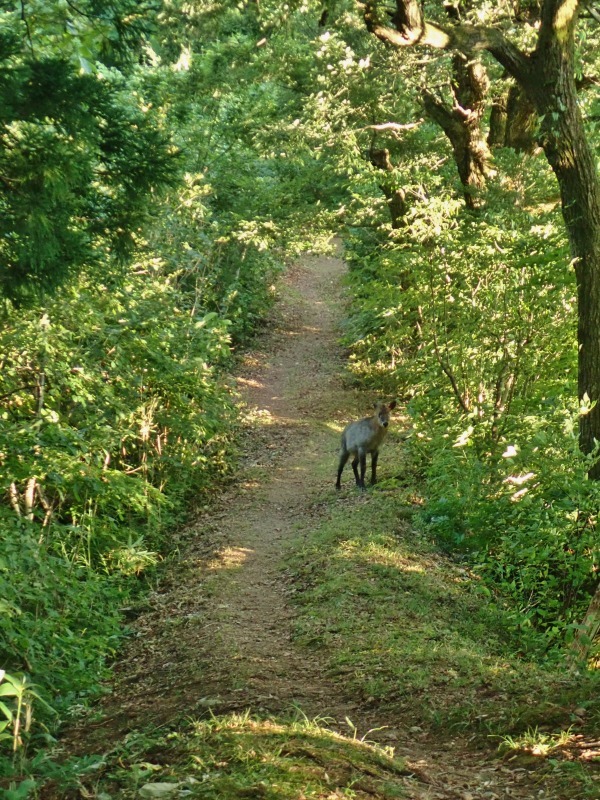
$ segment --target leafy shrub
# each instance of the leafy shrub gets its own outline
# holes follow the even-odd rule
[[[234,398],[222,372],[231,355],[227,320],[198,306],[190,311],[181,308],[186,299],[175,280],[139,264],[122,283],[95,287],[91,276],[66,289],[42,311],[9,313],[0,334],[3,363],[0,387],[5,402],[0,429],[0,490],[5,503],[0,509],[2,518],[0,584],[5,623],[0,631],[0,663],[10,671],[30,673],[46,697],[61,696],[61,704],[92,690],[102,675],[105,658],[115,652],[121,633],[119,608],[130,588],[124,578],[140,574],[169,548],[165,534],[180,517],[185,504],[205,494],[230,467],[233,455],[231,435],[235,420]]]
[[[304,219],[314,220],[317,194],[331,190],[331,180],[314,180],[315,157],[307,144],[290,144],[302,106],[300,87],[280,80],[287,53],[283,36],[275,60],[256,46],[258,27],[251,11],[230,9],[203,17],[202,31],[193,30],[197,53],[187,50],[196,15],[148,15],[155,37],[142,43],[144,25],[133,4],[118,2],[103,26],[94,25],[94,13],[76,15],[78,35],[63,37],[73,9],[29,9],[30,37],[42,38],[49,55],[39,69],[52,68],[59,79],[31,105],[32,119],[20,122],[21,139],[36,157],[22,162],[19,148],[6,150],[9,202],[19,201],[9,182],[46,170],[21,215],[5,217],[6,243],[17,261],[26,244],[20,233],[34,222],[32,237],[47,286],[64,283],[54,298],[41,300],[39,286],[25,279],[20,290],[31,306],[25,311],[5,305],[0,333],[0,517],[4,521],[0,587],[8,623],[0,629],[0,664],[14,674],[29,673],[45,697],[60,695],[65,704],[94,688],[119,640],[119,607],[143,573],[170,549],[168,533],[192,504],[202,501],[233,464],[237,401],[226,374],[234,350],[254,335],[274,297],[273,283],[285,254],[307,241]],[[15,12],[9,20],[19,35],[7,42],[6,88],[8,114],[19,113],[35,88],[21,67],[31,60],[22,22]],[[113,65],[125,63],[128,44],[134,56],[122,70]],[[93,103],[65,103],[73,95]]]
[[[557,408],[521,420],[517,430],[504,444],[504,452],[494,459],[478,455],[471,428],[461,432],[455,428],[454,435],[433,436],[426,446],[428,501],[422,518],[445,548],[470,558],[489,586],[512,605],[516,625],[541,627],[551,640],[560,639],[581,617],[594,586],[595,569],[600,554],[596,526],[596,518],[600,488],[585,477],[590,462],[579,453],[575,432],[578,410]],[[424,443],[418,439],[410,447],[421,450],[415,457],[423,459]]]
[[[516,626],[532,626],[545,632],[549,642],[562,639],[581,616],[593,589],[598,557],[596,514],[599,489],[585,478],[590,462],[578,452],[576,432],[579,409],[571,405],[576,393],[575,285],[573,273],[564,267],[568,259],[561,223],[553,203],[548,201],[553,187],[539,163],[526,162],[520,180],[512,184],[507,178],[492,187],[486,215],[470,216],[432,196],[413,206],[407,218],[407,230],[390,237],[386,229],[355,229],[348,242],[353,304],[345,338],[352,349],[352,369],[359,378],[386,392],[397,392],[406,399],[412,427],[408,445],[413,469],[425,479],[423,520],[446,549],[471,560],[491,590],[512,606]],[[500,164],[514,170],[515,154],[499,153]]]
[[[62,544],[56,530],[53,538],[40,540],[39,531],[29,523],[18,520],[3,510],[1,515],[0,542],[0,592],[3,623],[0,641],[0,654],[3,663],[37,676],[46,695],[52,694],[63,712],[76,695],[93,689],[105,672],[105,658],[115,652],[120,638],[120,607],[126,594],[123,582],[72,563],[52,549],[60,550]]]

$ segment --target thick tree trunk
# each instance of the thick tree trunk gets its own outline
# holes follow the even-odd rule
[[[514,84],[506,94],[498,96],[493,100],[490,118],[489,132],[487,142],[490,147],[509,147],[519,152],[532,153],[537,145],[536,128],[538,117],[534,105],[520,85]]]
[[[474,210],[482,205],[482,195],[490,170],[491,154],[482,130],[482,119],[485,111],[489,81],[486,70],[480,61],[468,59],[463,54],[456,54],[452,61],[453,78],[452,82],[453,102],[451,106],[438,99],[430,91],[425,91],[423,97],[425,110],[428,116],[440,126],[450,141],[461,182],[464,188],[464,197],[466,206]]]
[[[580,446],[584,453],[593,453],[600,436],[600,185],[594,155],[587,139],[578,103],[574,74],[574,30],[577,4],[559,0],[547,0],[542,16],[542,25],[537,47],[532,59],[533,68],[524,86],[542,119],[540,140],[560,187],[563,215],[569,238],[578,287],[578,398],[597,404],[589,412],[580,417]],[[600,462],[589,471],[589,478],[600,479]]]

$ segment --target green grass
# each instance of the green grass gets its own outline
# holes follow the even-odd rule
[[[297,538],[289,558],[297,606],[296,641],[309,648],[319,648],[327,654],[331,675],[342,681],[358,699],[381,704],[405,723],[456,731],[477,729],[483,736],[511,734],[537,725],[554,726],[559,731],[573,722],[572,711],[579,705],[590,705],[590,713],[598,713],[591,700],[597,696],[597,676],[569,675],[563,663],[544,662],[541,638],[514,629],[514,619],[478,585],[477,578],[438,553],[432,543],[411,526],[410,494],[390,481],[362,496],[348,484],[322,524]]]
[[[258,718],[243,714],[181,723],[169,730],[140,732],[131,735],[88,775],[80,777],[80,785],[100,796],[122,799],[159,796],[162,787],[167,793],[171,785],[174,794],[164,796],[199,798],[206,800],[237,800],[241,798],[265,798],[269,800],[324,800],[334,797],[338,800],[355,800],[359,797],[401,798],[406,796],[402,779],[410,773],[389,749],[333,733],[320,722],[299,718],[288,719]]]
[[[571,730],[562,731],[560,734],[548,734],[541,731],[537,728],[526,730],[520,737],[506,736],[502,738],[500,749],[505,752],[529,752],[535,755],[547,756],[554,750],[567,746],[572,736]]]

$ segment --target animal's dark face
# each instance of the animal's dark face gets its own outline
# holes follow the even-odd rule
[[[377,416],[379,424],[383,427],[387,429],[389,422],[389,416],[390,416],[388,407],[384,404],[378,404],[377,409]]]
[[[376,415],[379,425],[384,428],[387,428],[389,424],[390,412],[394,409],[396,405],[396,401],[392,401],[389,405],[379,402],[375,405],[376,411]]]

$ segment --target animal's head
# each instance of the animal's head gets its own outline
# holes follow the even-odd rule
[[[387,428],[389,421],[391,411],[396,407],[396,401],[394,400],[388,404],[381,402],[377,402],[375,405],[375,417],[379,425],[384,428]]]

